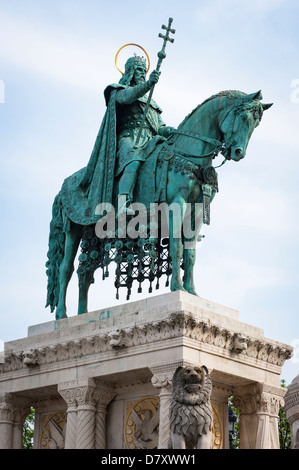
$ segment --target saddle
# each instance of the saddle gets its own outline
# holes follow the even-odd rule
[[[202,188],[204,209],[203,220],[206,224],[210,224],[210,201],[213,191],[218,191],[218,180],[217,173],[213,166],[204,167],[195,161],[199,160],[189,155],[184,155],[176,152],[174,146],[165,141],[161,144],[161,148],[157,147],[158,139],[154,142],[151,142],[145,151],[149,152],[147,157],[140,169],[139,174],[134,193],[134,200],[144,204],[148,209],[151,203],[159,203],[167,201],[166,195],[168,178],[168,172],[173,169],[175,173],[179,172],[183,175],[186,174],[192,179],[196,179]],[[157,169],[159,168],[159,179],[157,179]]]

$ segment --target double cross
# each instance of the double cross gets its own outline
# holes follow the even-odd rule
[[[163,43],[162,50],[157,54],[159,59],[156,69],[158,72],[160,68],[163,60],[166,56],[165,50],[167,42],[168,41],[173,44],[174,40],[174,39],[169,37],[169,33],[175,34],[175,30],[171,28],[171,25],[173,21],[173,18],[169,18],[168,26],[162,25],[162,29],[166,30],[166,34],[164,35],[160,32],[158,37],[163,39]]]
[[[174,39],[169,37],[169,33],[175,34],[175,29],[171,29],[171,25],[173,21],[173,18],[169,18],[168,25],[169,26],[162,25],[162,29],[167,31],[166,32],[164,36],[161,32],[158,36],[159,37],[163,39],[163,45],[161,51],[157,53],[158,57],[158,62],[156,67],[156,71],[159,72],[162,62],[166,57],[165,49],[166,47],[167,42],[173,43]],[[135,144],[136,148],[137,146],[141,136],[142,130],[144,126],[147,114],[149,108],[153,93],[155,85],[153,85],[150,91],[147,102],[145,107],[142,121],[139,130]]]

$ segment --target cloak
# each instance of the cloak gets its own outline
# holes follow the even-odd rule
[[[60,193],[63,207],[66,215],[72,222],[82,225],[88,225],[97,223],[101,216],[95,213],[97,205],[104,202],[112,204],[113,190],[116,162],[117,144],[116,121],[116,94],[118,90],[126,88],[123,84],[112,84],[107,87],[104,92],[107,108],[99,131],[87,166],[78,171],[64,180]],[[148,113],[147,119],[150,119],[150,124],[157,133],[162,121],[157,121],[151,117],[151,113]],[[151,106],[155,107],[158,116],[162,111],[155,102],[151,99]],[[139,101],[146,103],[147,97],[140,97]]]
[[[95,142],[94,147],[87,166],[65,179],[62,186],[61,191],[62,204],[66,214],[70,220],[77,224],[86,225],[94,224],[99,220],[100,216],[95,214],[96,207],[99,203],[104,202],[112,203],[113,185],[117,143],[116,138],[116,104],[115,97],[118,87],[114,87],[111,91],[104,117]],[[118,88],[124,88],[120,84]]]

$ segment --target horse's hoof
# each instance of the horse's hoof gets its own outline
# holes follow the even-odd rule
[[[63,319],[68,318],[65,312],[61,312],[61,313],[56,311],[55,319],[58,320],[59,320]]]
[[[190,290],[186,289],[188,293],[189,293],[198,297],[199,297],[195,290],[191,289]]]
[[[193,287],[188,288],[188,286],[185,286],[185,290],[189,293],[198,297],[198,295]]]
[[[186,292],[188,291],[183,287],[183,285],[179,283],[173,283],[175,284],[171,285],[171,291],[176,291],[180,290]]]
[[[83,309],[82,311],[80,310],[78,310],[78,315],[81,315],[87,313],[87,309]]]

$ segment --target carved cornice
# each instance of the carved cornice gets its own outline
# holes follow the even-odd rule
[[[5,363],[0,365],[0,374],[24,368],[33,370],[45,365],[109,351],[121,352],[123,349],[175,338],[183,337],[218,349],[221,356],[225,351],[233,359],[241,355],[281,367],[286,360],[292,356],[292,347],[264,339],[248,337],[239,332],[213,324],[208,320],[198,320],[190,314],[183,311],[171,315],[167,318],[158,321],[105,331],[86,337],[71,340],[27,350],[5,352]]]

